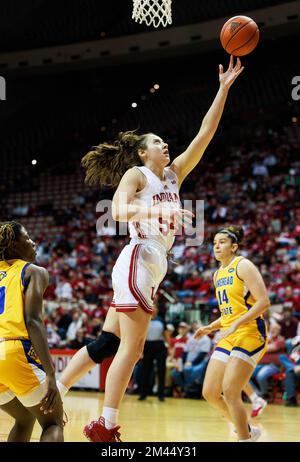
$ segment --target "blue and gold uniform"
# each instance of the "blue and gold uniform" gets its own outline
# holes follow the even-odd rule
[[[24,278],[26,267],[30,264],[22,260],[18,259],[7,261],[0,261],[0,406],[10,401],[16,396],[26,406],[35,406],[41,399],[40,395],[44,392],[45,373],[39,359],[34,351],[30,341],[24,318],[24,300],[25,282]]]
[[[255,300],[248,289],[245,285],[244,281],[239,278],[238,273],[238,264],[243,257],[237,257],[226,267],[220,267],[216,273],[214,279],[217,299],[221,315],[221,320],[222,330],[229,328],[235,321],[250,310],[255,303]],[[227,362],[230,356],[234,356],[244,360],[255,366],[264,354],[267,346],[267,334],[265,321],[261,315],[259,317],[239,327],[234,333],[219,341],[212,356],[214,358],[222,361]]]

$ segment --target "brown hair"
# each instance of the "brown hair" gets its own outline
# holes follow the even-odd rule
[[[21,230],[22,226],[20,223],[13,221],[9,222],[4,222],[0,223],[0,259],[1,261],[6,259],[7,257],[7,252],[10,248],[12,245],[14,241],[18,240],[21,234]]]
[[[244,234],[243,228],[234,226],[228,226],[230,227],[226,227],[219,230],[216,234],[221,233],[227,234],[230,239],[231,239],[232,243],[234,243],[241,244],[243,240]]]
[[[113,187],[118,185],[125,172],[130,168],[136,166],[142,166],[143,164],[138,153],[138,149],[146,149],[146,139],[149,134],[139,135],[132,131],[128,131],[119,133],[118,138],[113,144],[105,143],[94,146],[93,149],[84,156],[81,162],[86,171],[85,183],[89,185],[109,186]]]

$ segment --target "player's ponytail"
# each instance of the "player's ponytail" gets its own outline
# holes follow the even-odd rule
[[[0,223],[0,260],[5,260],[7,257],[7,251],[9,250],[13,243],[15,241],[20,237],[22,225],[17,222],[13,221],[11,222],[4,222]]]
[[[93,149],[84,156],[81,163],[86,171],[85,183],[91,186],[109,186],[114,187],[118,185],[122,177],[127,170],[134,166],[142,166],[143,164],[138,153],[138,149],[146,149],[146,139],[147,135],[138,135],[132,131],[119,133],[118,139],[111,144],[107,143],[103,143],[93,147]]]
[[[241,227],[231,226],[227,228],[227,229],[235,235],[237,240],[236,242],[239,244],[241,244],[243,240],[244,234],[243,228]]]

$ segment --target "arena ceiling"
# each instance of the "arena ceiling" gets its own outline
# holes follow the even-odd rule
[[[131,19],[132,5],[132,0],[51,0],[1,0],[0,28],[1,32],[0,52],[5,52],[25,50],[97,40],[149,31],[148,26],[137,24]],[[173,25],[168,27],[173,27],[229,16],[239,11],[243,13],[252,10],[280,4],[288,3],[288,0],[209,0],[173,0]]]

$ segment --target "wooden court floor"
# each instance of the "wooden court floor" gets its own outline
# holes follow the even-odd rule
[[[230,425],[225,421],[203,400],[178,399],[168,398],[162,403],[158,401],[156,397],[150,397],[145,401],[139,402],[136,395],[126,395],[120,412],[121,437],[124,442],[236,442],[235,435]],[[261,428],[262,433],[261,442],[300,442],[300,408],[290,408],[275,404],[269,404],[262,415],[251,421]],[[64,405],[69,421],[65,428],[65,442],[82,442],[87,441],[82,432],[83,426],[91,420],[98,418],[102,408],[103,393],[75,391],[71,391],[65,398]],[[0,410],[0,441],[5,441],[13,422],[10,417]],[[33,434],[32,441],[38,441],[40,429],[36,423]],[[250,411],[250,404],[246,407]]]

